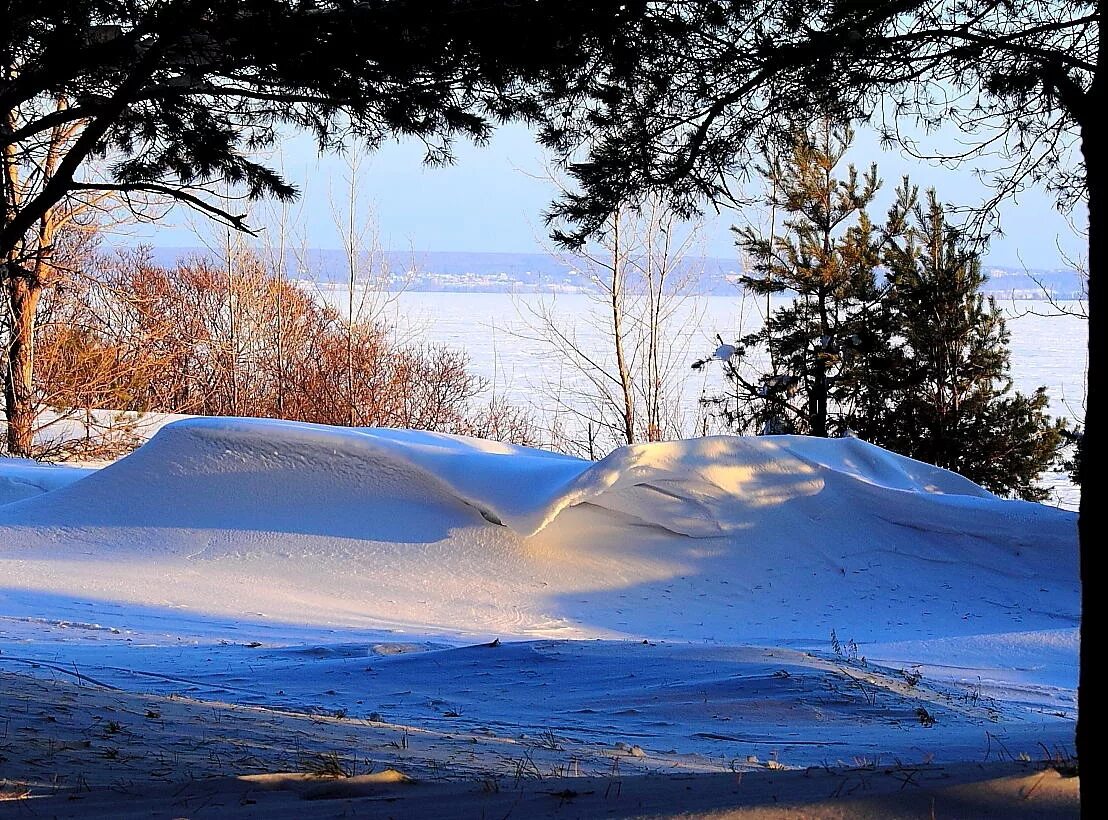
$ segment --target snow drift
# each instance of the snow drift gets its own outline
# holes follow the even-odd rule
[[[1077,617],[1076,531],[1073,514],[1034,504],[999,499],[960,476],[851,439],[717,437],[625,447],[596,463],[527,448],[449,435],[378,429],[351,430],[288,422],[205,418],[173,422],[131,456],[84,477],[68,474],[33,486],[50,491],[0,505],[0,570],[17,587],[242,614],[263,611],[270,617],[464,633],[556,636],[639,635],[718,639],[816,639],[832,627],[886,639],[1008,632],[1016,622],[1029,628],[1073,627]]]
[[[491,523],[505,525],[523,537],[537,534],[567,508],[588,503],[685,536],[712,536],[746,527],[754,511],[834,489],[868,502],[883,497],[914,506],[908,494],[923,494],[929,506],[964,508],[996,506],[997,498],[956,474],[888,452],[856,439],[816,439],[800,437],[717,437],[625,447],[594,463],[545,451],[460,436],[390,429],[350,429],[268,420],[196,418],[170,424],[131,456],[96,473],[75,487],[67,486],[93,471],[19,465],[4,474],[9,482],[25,482],[24,497],[68,487],[46,499],[8,511],[2,520],[47,523],[107,520],[131,523],[180,520],[199,525],[354,536],[374,530],[366,511],[379,506],[408,508],[413,514],[403,527],[420,529],[417,512],[442,518],[446,509],[466,504]],[[1009,508],[1010,515],[1033,514],[1029,508]]]
[[[0,505],[31,497],[65,486],[94,472],[93,469],[44,465],[30,460],[0,457]]]

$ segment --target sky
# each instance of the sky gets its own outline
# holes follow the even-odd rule
[[[550,245],[541,215],[558,193],[548,176],[548,162],[523,125],[501,127],[487,145],[458,144],[456,165],[429,169],[422,164],[423,150],[417,143],[390,143],[361,159],[356,177],[360,210],[374,222],[383,250],[500,252],[546,252]],[[1063,256],[1080,259],[1083,240],[1057,210],[1050,194],[1030,189],[1002,206],[1001,218],[1004,235],[992,239],[985,261],[996,265],[1042,269],[1072,267]],[[301,135],[287,139],[275,161],[302,191],[301,200],[290,208],[289,220],[304,243],[315,248],[335,248],[341,244],[335,228],[333,201],[345,198],[350,171],[349,159],[333,156],[319,157],[312,142]],[[906,173],[922,187],[935,186],[942,200],[959,204],[980,203],[988,191],[966,167],[953,170],[923,163],[894,151],[882,151],[873,134],[860,131],[849,158],[862,166],[876,160],[885,186],[870,215],[880,220],[898,180]],[[736,252],[729,227],[736,224],[758,224],[765,218],[759,207],[707,215],[702,228],[703,251],[709,256],[734,259]],[[163,247],[196,246],[199,220],[177,213],[165,224],[140,230],[128,240]],[[251,208],[254,224],[270,221],[274,207],[259,203]]]

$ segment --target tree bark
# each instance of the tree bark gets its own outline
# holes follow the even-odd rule
[[[1095,651],[1086,626],[1090,620],[1090,603],[1096,591],[1091,560],[1094,538],[1108,527],[1098,473],[1104,463],[1104,420],[1108,371],[1108,325],[1105,321],[1105,301],[1108,296],[1108,192],[1108,165],[1103,154],[1105,131],[1097,119],[1086,121],[1082,129],[1082,147],[1085,163],[1089,215],[1088,346],[1086,408],[1079,474],[1081,490],[1078,524],[1081,589],[1081,613],[1078,698],[1079,717],[1076,729],[1076,750],[1079,760],[1090,761],[1094,741],[1087,711],[1095,692],[1090,671]],[[1100,109],[1096,103],[1101,97],[1099,76],[1090,92],[1093,110]],[[1082,778],[1082,800],[1084,804],[1089,778]]]
[[[33,364],[34,318],[42,290],[32,276],[25,272],[13,271],[9,265],[9,274],[4,284],[12,322],[11,338],[4,356],[4,384],[7,450],[11,455],[29,457],[32,453],[35,412],[33,398]]]

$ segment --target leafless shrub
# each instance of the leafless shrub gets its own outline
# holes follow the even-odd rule
[[[282,418],[328,424],[411,428],[495,438],[529,444],[537,439],[532,421],[523,411],[497,400],[482,405],[476,402],[486,383],[470,371],[466,354],[434,344],[398,344],[390,327],[380,321],[341,315],[300,284],[286,280],[259,256],[240,249],[231,272],[208,258],[190,258],[171,268],[159,267],[142,250],[97,260],[72,287],[51,292],[38,337],[38,408],[53,409],[52,420],[82,421],[86,434],[84,443],[54,440],[40,445],[43,454],[68,455],[113,454],[138,442],[138,436],[127,436],[119,412],[134,414],[153,412]],[[117,413],[110,440],[94,446],[94,408],[111,408]],[[50,437],[41,429],[40,443]]]

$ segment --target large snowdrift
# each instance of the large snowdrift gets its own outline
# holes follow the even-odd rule
[[[472,507],[491,523],[505,524],[521,536],[535,535],[567,507],[590,503],[682,535],[711,536],[744,528],[756,510],[819,494],[830,486],[864,498],[892,491],[996,500],[982,488],[955,474],[896,455],[856,439],[831,440],[796,437],[718,437],[625,447],[596,463],[534,449],[467,437],[389,429],[353,430],[279,421],[200,418],[170,424],[136,453],[71,490],[15,514],[17,520],[55,523],[60,520],[164,523],[168,518],[245,529],[353,535],[365,524],[365,505],[381,501],[439,512],[459,502]],[[63,487],[88,473],[58,468],[26,466],[13,466],[5,473],[14,481],[43,477],[24,495]],[[418,520],[404,524],[419,529]]]
[[[239,615],[262,612],[268,617],[472,635],[674,637],[701,640],[825,640],[831,629],[862,639],[934,638],[1076,625],[1078,607],[1075,516],[1041,505],[998,499],[966,479],[853,439],[718,437],[626,447],[595,463],[526,448],[462,437],[397,430],[350,430],[287,422],[231,419],[191,419],[169,425],[131,456],[69,484],[72,474],[39,485],[50,491],[0,506],[0,563],[10,586]]]
[[[779,753],[789,766],[856,756],[981,760],[1000,741],[1015,755],[1072,741],[1079,604],[1075,516],[1055,508],[998,499],[959,476],[903,458],[853,439],[718,437],[624,448],[595,463],[524,448],[459,437],[389,430],[349,430],[271,421],[194,418],[169,425],[130,457],[95,472],[0,462],[0,588],[0,669],[301,711],[325,710],[476,736],[493,731],[512,744],[542,731],[567,733],[608,762],[616,739],[642,744],[650,767],[704,765]]]

